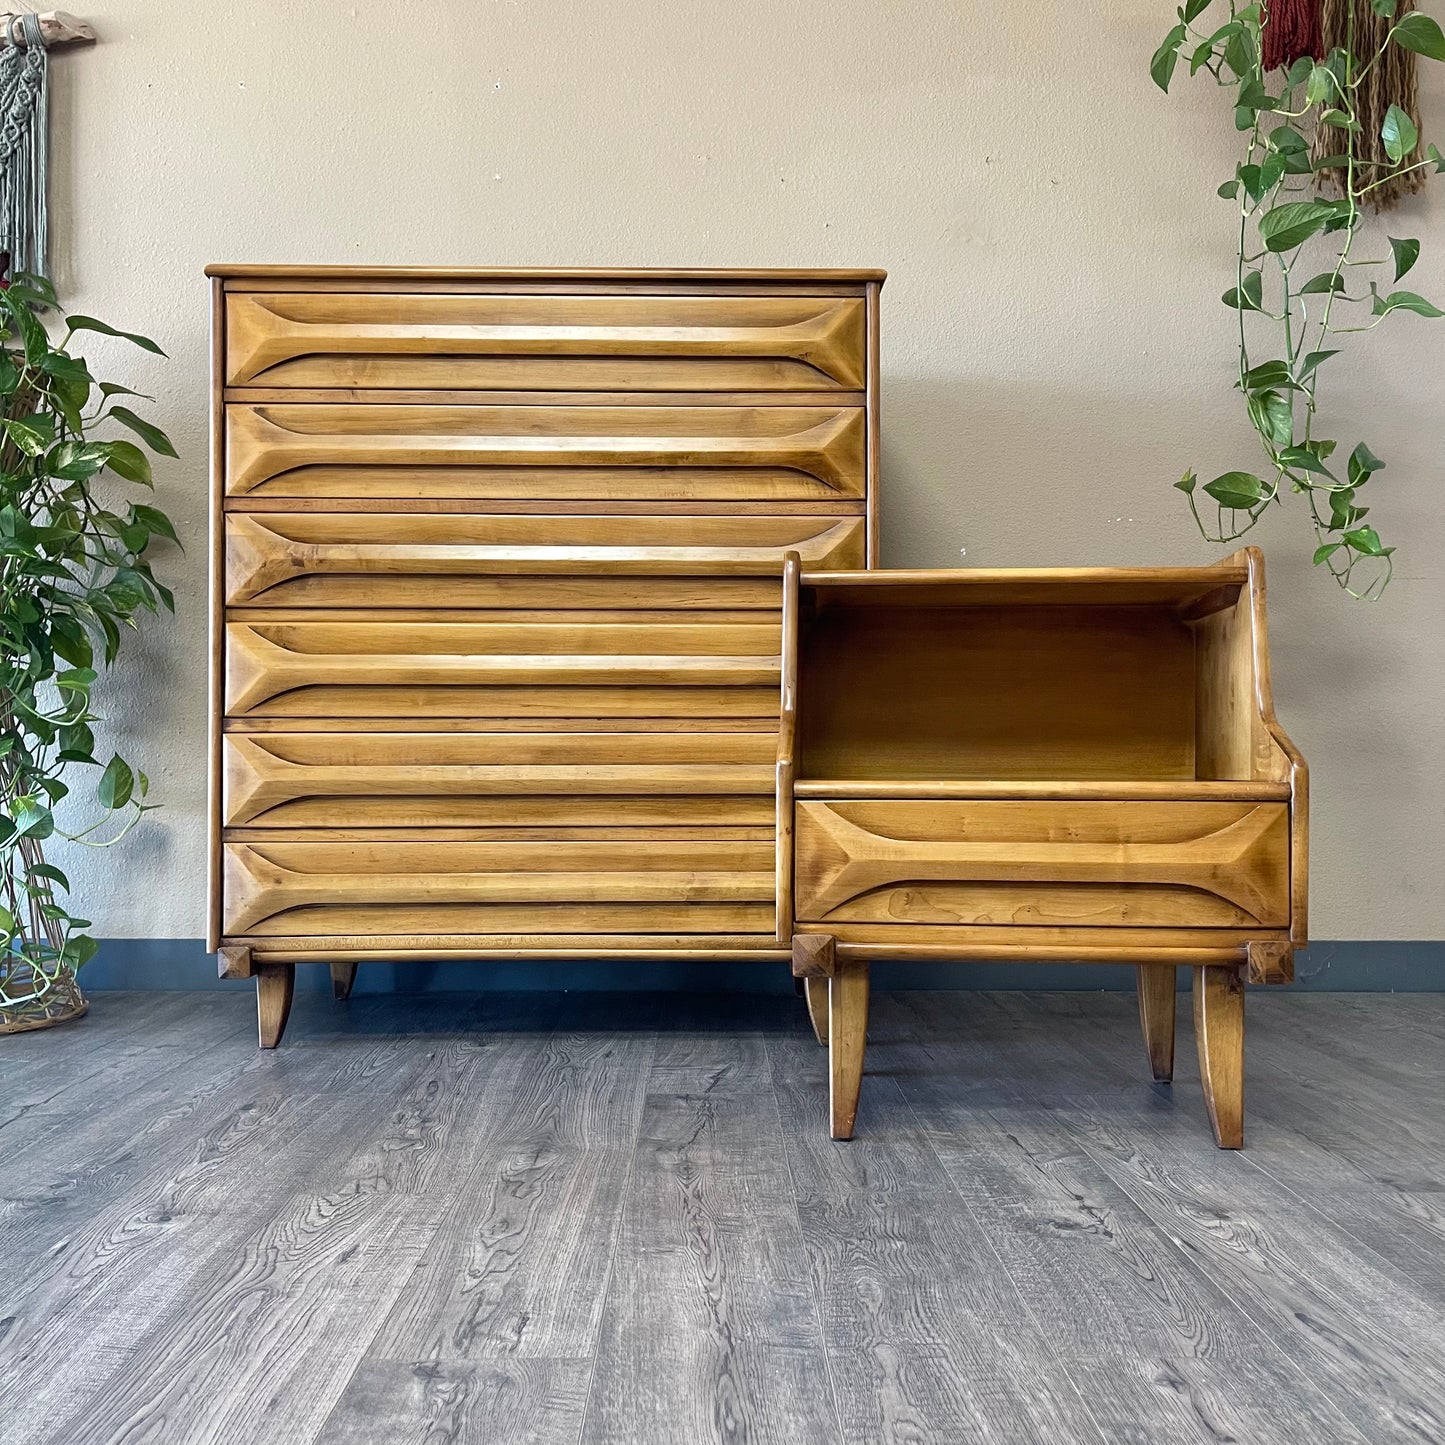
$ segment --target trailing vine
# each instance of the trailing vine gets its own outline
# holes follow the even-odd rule
[[[44,861],[44,842],[54,835],[100,847],[116,842],[149,810],[147,777],[119,756],[97,757],[91,694],[100,667],[112,663],[141,612],[173,607],[172,593],[153,576],[147,554],[156,539],[177,540],[171,521],[155,506],[111,500],[116,484],[152,485],[147,451],[124,436],[97,436],[123,427],[154,453],[176,456],[166,434],[122,404],[137,393],[117,384],[97,381],[74,347],[87,333],[103,333],[162,355],[155,343],[82,315],[63,317],[46,329],[58,302],[45,278],[22,275],[0,285],[0,865],[0,1026],[16,1027],[47,1016],[47,995],[73,986],[73,973],[96,952],[88,923],[61,901],[71,885],[62,870]],[[54,810],[71,793],[75,772],[88,766],[98,771],[91,800],[95,819],[69,832],[61,827]]]
[[[1445,171],[1445,158],[1433,143],[1420,157],[1418,121],[1399,103],[1390,103],[1381,127],[1384,161],[1362,156],[1359,88],[1392,45],[1445,62],[1445,35],[1437,21],[1415,11],[1396,18],[1399,0],[1370,0],[1374,12],[1393,21],[1380,46],[1358,56],[1353,4],[1348,9],[1345,43],[1270,73],[1263,69],[1261,35],[1269,20],[1267,6],[1228,1],[1229,19],[1212,31],[1197,24],[1218,0],[1186,0],[1151,63],[1152,78],[1166,92],[1182,59],[1193,76],[1205,71],[1223,88],[1233,91],[1235,123],[1246,144],[1245,156],[1217,193],[1236,204],[1238,242],[1234,284],[1221,298],[1238,316],[1238,387],[1268,463],[1263,473],[1228,471],[1201,486],[1193,469],[1177,482],[1204,537],[1224,544],[1245,535],[1286,492],[1304,494],[1316,540],[1313,560],[1353,596],[1375,600],[1391,580],[1394,548],[1384,542],[1360,496],[1384,464],[1363,440],[1339,463],[1337,441],[1321,435],[1318,405],[1321,372],[1341,352],[1343,336],[1372,330],[1396,311],[1437,319],[1445,312],[1414,291],[1395,289],[1419,258],[1419,240],[1389,238],[1391,256],[1363,258],[1354,254],[1365,207],[1380,188],[1403,176]],[[1326,173],[1339,194],[1328,198],[1313,195],[1318,174]],[[1388,288],[1366,270],[1383,265],[1394,272]],[[1334,141],[1311,152],[1309,130]],[[1267,330],[1271,340],[1265,351],[1251,343]]]

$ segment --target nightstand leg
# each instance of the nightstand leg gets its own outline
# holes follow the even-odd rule
[[[1136,984],[1141,1026],[1155,1082],[1172,1082],[1174,1060],[1176,1009],[1176,969],[1174,965],[1156,964],[1141,964],[1136,966]]]
[[[294,965],[287,963],[262,963],[257,970],[257,992],[259,1040],[261,1049],[273,1049],[277,1047],[284,1032],[292,1003],[294,988]]]
[[[348,999],[353,987],[358,966],[357,962],[331,962],[329,966],[334,998],[338,1000]]]
[[[857,1114],[865,1056],[869,995],[869,966],[866,961],[840,959],[828,984],[829,999],[828,1018],[831,1134],[834,1139],[852,1139]]]
[[[1240,1149],[1243,1139],[1244,987],[1238,966],[1194,966],[1194,1021],[1203,1091],[1216,1142],[1221,1149]]]
[[[818,1043],[824,1047],[828,1047],[829,1021],[829,994],[830,980],[826,978],[808,978],[800,981],[803,985],[810,1021]]]

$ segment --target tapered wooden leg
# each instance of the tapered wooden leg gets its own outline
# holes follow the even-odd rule
[[[1176,970],[1174,966],[1161,964],[1142,964],[1136,966],[1136,984],[1141,1025],[1154,1079],[1158,1082],[1172,1082],[1174,1058],[1176,1010]]]
[[[1194,966],[1194,1022],[1204,1096],[1216,1142],[1221,1149],[1240,1149],[1243,1144],[1244,987],[1238,966],[1204,966]]]
[[[334,998],[341,1001],[349,998],[355,979],[358,966],[356,962],[334,962],[329,965]]]
[[[829,1011],[828,996],[830,980],[826,978],[808,978],[802,981],[811,1024],[819,1045],[827,1047],[829,1040]]]
[[[869,998],[869,966],[866,961],[839,959],[834,975],[828,981],[829,1002],[828,1006],[831,1134],[834,1139],[852,1139],[857,1114],[865,1056]]]
[[[273,1049],[277,1047],[284,1032],[292,1003],[294,988],[294,965],[282,963],[262,963],[257,970],[257,989],[259,1040],[261,1049]]]

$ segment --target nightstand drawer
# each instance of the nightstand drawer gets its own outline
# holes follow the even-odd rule
[[[841,800],[800,802],[796,808],[796,913],[808,923],[1202,927],[1288,926],[1289,920],[1289,808],[1285,803],[1201,802]]]
[[[298,291],[293,293],[231,293],[227,298],[227,386],[259,386],[575,391],[781,391],[860,390],[865,384],[865,302],[859,296],[791,295],[348,294]]]
[[[768,933],[774,928],[774,854],[771,842],[604,839],[598,841],[414,842],[291,841],[233,843],[225,846],[222,931],[228,936],[477,934],[704,933]]]

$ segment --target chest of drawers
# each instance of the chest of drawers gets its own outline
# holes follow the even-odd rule
[[[417,958],[785,958],[792,933],[779,908],[775,782],[780,699],[783,557],[826,571],[867,568],[876,556],[878,272],[510,271],[213,266],[213,447],[210,943],[228,976],[257,977],[263,1046],[274,1046],[284,1029],[297,963],[324,962],[344,995],[360,961]]]

